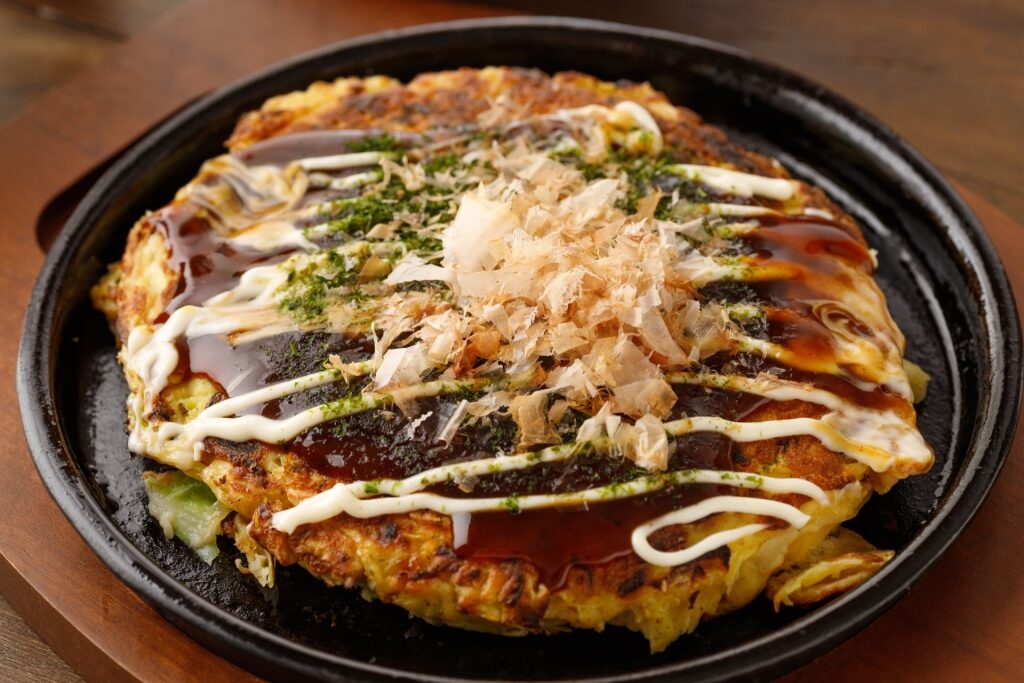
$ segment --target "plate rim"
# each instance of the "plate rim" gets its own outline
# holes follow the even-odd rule
[[[271,78],[357,48],[422,39],[443,39],[448,33],[534,29],[611,34],[633,41],[651,39],[698,48],[739,59],[814,96],[848,125],[869,134],[926,183],[937,209],[946,209],[945,221],[961,227],[958,256],[984,267],[973,274],[980,289],[985,335],[991,349],[990,386],[984,388],[990,406],[970,441],[960,474],[945,492],[951,502],[935,512],[901,552],[905,559],[888,566],[859,588],[808,613],[779,630],[719,653],[634,672],[584,679],[590,682],[652,680],[684,675],[719,680],[757,674],[775,675],[830,649],[862,629],[903,596],[945,552],[978,510],[1003,464],[1013,440],[1021,398],[1021,330],[1013,295],[1004,269],[980,222],[948,181],[909,144],[879,120],[841,96],[803,76],[735,48],[706,39],[668,31],[594,20],[563,17],[503,17],[440,22],[362,35],[305,52],[261,69],[209,93],[146,133],[105,172],[78,205],[53,244],[36,281],[26,314],[17,359],[17,388],[24,429],[32,459],[47,490],[71,524],[100,559],[125,584],[186,633],[214,651],[249,668],[254,663],[279,675],[331,676],[326,667],[345,667],[332,675],[357,674],[368,680],[392,680],[397,676],[423,681],[477,680],[392,669],[328,653],[268,632],[210,603],[173,578],[135,547],[100,507],[82,478],[56,410],[54,328],[62,313],[61,282],[78,247],[89,233],[91,214],[99,214],[121,174],[154,151],[183,124]],[[272,660],[284,657],[289,663],[282,668]],[[866,600],[869,590],[882,597]]]

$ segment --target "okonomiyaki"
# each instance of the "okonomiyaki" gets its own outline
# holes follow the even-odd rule
[[[131,229],[123,256],[92,291],[95,304],[111,321],[129,388],[127,418],[130,450],[155,462],[145,477],[151,512],[163,527],[209,561],[233,545],[242,578],[273,587],[277,569],[298,564],[333,590],[354,589],[437,624],[514,635],[621,625],[641,632],[658,652],[703,619],[738,609],[764,593],[777,607],[811,604],[860,585],[894,556],[842,527],[872,495],[930,467],[934,456],[916,427],[914,404],[928,378],[904,358],[905,342],[873,277],[877,261],[855,221],[818,188],[792,177],[780,163],[745,148],[645,84],[603,82],[587,75],[489,67],[422,74],[406,84],[384,76],[341,79],[271,99],[240,119],[223,155],[207,161],[170,204],[143,216]]]

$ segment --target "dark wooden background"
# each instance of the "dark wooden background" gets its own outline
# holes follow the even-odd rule
[[[295,52],[360,33],[414,23],[485,14],[525,12],[585,16],[672,29],[728,43],[812,77],[873,112],[914,144],[944,172],[1018,220],[1024,212],[1024,194],[1017,189],[1024,172],[1024,4],[1019,0],[812,1],[694,0],[685,2],[528,0],[476,4],[377,0],[373,3],[317,0],[277,3],[265,0],[0,0],[0,206],[3,234],[25,247],[45,202],[154,122],[196,95]],[[1020,680],[1024,656],[1024,625],[1000,605],[1024,605],[1024,587],[1011,559],[1024,560],[1024,552],[1012,550],[1014,537],[1024,522],[1011,481],[1024,484],[1024,466],[1012,459],[976,524],[931,574],[898,608],[847,646],[885,651],[889,666],[882,670],[855,657],[832,656],[846,667],[835,676],[848,681],[885,672],[917,680],[957,680],[967,670],[980,680]],[[78,678],[0,597],[0,681],[70,681]],[[17,300],[5,302],[0,319],[16,330],[30,278],[42,255],[37,250],[27,264],[0,276],[19,277]],[[1019,240],[1004,217],[985,211],[1014,279],[1024,266],[1024,254],[1013,251]],[[6,404],[0,417],[5,452],[27,475],[15,407]],[[0,574],[0,591],[23,610],[33,604],[26,594],[14,571]],[[3,399],[13,398],[13,344],[6,343],[0,365]],[[98,681],[110,677],[94,657],[71,657],[76,666]],[[986,544],[991,534],[1007,537],[1005,559],[971,555],[1003,546]],[[43,620],[32,623],[68,657],[57,637],[62,631]],[[32,155],[25,137],[37,136],[39,149],[57,155],[49,164]],[[37,505],[60,524],[59,516],[44,495]],[[237,670],[220,663],[222,678],[244,679]],[[196,670],[170,668],[171,674],[196,676]],[[1006,570],[981,572],[996,561]],[[922,644],[924,638],[941,639],[939,646]],[[797,678],[812,681],[817,667]]]

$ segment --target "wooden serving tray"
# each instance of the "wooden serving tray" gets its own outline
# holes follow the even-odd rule
[[[0,225],[4,239],[0,253],[0,323],[9,331],[0,338],[0,499],[6,517],[0,525],[0,591],[49,645],[87,680],[106,681],[252,681],[259,680],[217,657],[173,627],[111,574],[76,534],[41,486],[24,443],[13,378],[23,312],[45,252],[40,246],[60,223],[95,170],[151,125],[205,91],[305,49],[366,32],[443,19],[499,14],[493,9],[459,3],[376,0],[372,3],[313,0],[288,4],[264,0],[239,5],[208,0],[188,0],[102,65],[40,98],[22,116],[0,129]],[[1024,435],[1019,435],[993,492],[965,534],[907,597],[856,637],[785,679],[789,681],[859,681],[875,679],[913,681],[1016,680],[1024,666],[1024,587],[1024,548],[1014,537],[1024,525],[1024,508],[1017,503],[1018,485],[1024,485]],[[974,194],[960,188],[997,246],[1019,299],[1024,295],[1024,228]],[[229,50],[216,39],[226,32],[245,35],[246,50]]]

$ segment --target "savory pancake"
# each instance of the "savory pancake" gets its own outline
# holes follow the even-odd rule
[[[608,83],[580,74],[488,67],[420,75],[407,85],[383,76],[341,79],[275,98],[242,117],[228,143],[229,153],[208,161],[171,204],[144,216],[131,230],[124,256],[94,289],[94,301],[114,325],[129,386],[129,448],[170,468],[146,474],[151,513],[210,562],[221,534],[235,540],[240,570],[271,586],[276,565],[299,564],[330,586],[354,588],[432,622],[511,635],[620,624],[643,633],[657,652],[708,617],[740,608],[766,589],[777,606],[812,603],[859,585],[893,557],[840,527],[871,495],[931,466],[932,454],[916,428],[913,400],[925,381],[904,369],[904,340],[873,277],[876,261],[854,220],[812,185],[793,179],[779,163],[740,146],[645,84]]]

